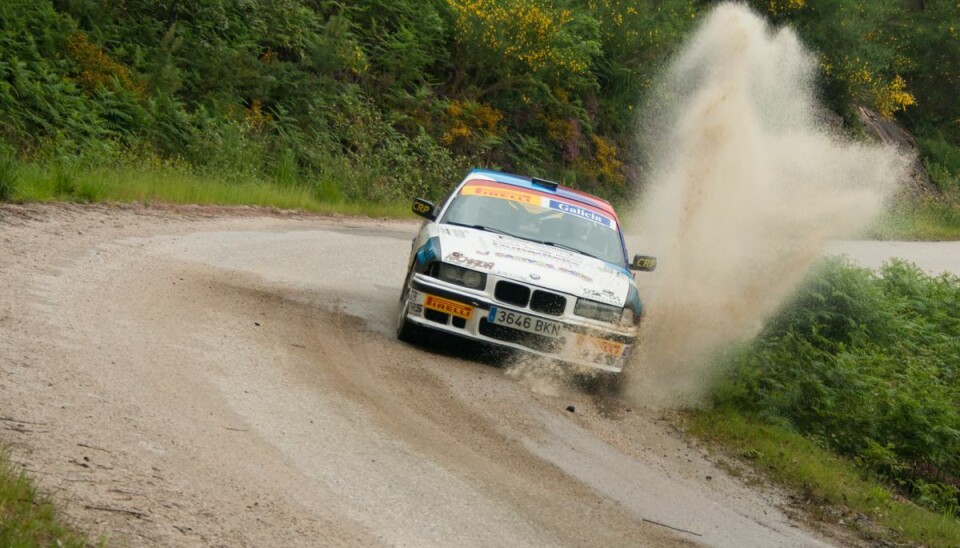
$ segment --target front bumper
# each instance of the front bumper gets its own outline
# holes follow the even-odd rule
[[[560,317],[545,315],[499,302],[483,291],[472,290],[421,274],[415,274],[411,277],[406,303],[406,319],[427,328],[572,364],[617,373],[621,372],[636,342],[636,329],[608,329],[598,326],[599,322],[571,317],[567,314]],[[559,335],[554,337],[536,334],[492,322],[489,313],[493,306],[538,319],[563,325]]]

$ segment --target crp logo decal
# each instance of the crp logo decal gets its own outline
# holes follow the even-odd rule
[[[444,262],[447,262],[453,264],[481,269],[485,270],[489,270],[493,268],[495,263],[488,261],[480,260],[465,256],[459,252],[454,252],[449,254],[444,258]]]

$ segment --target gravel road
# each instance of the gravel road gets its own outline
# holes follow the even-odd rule
[[[420,349],[395,341],[392,324],[414,223],[306,216],[250,209],[0,205],[0,441],[79,528],[114,545],[231,546],[816,546],[846,543],[788,517],[794,513],[781,494],[749,487],[729,473],[733,465],[707,453],[672,429],[670,417],[557,383],[519,378],[510,366],[476,359],[471,348]]]

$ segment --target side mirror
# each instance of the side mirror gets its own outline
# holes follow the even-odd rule
[[[416,198],[413,202],[412,207],[412,211],[419,216],[432,220],[436,218],[435,205],[431,202],[421,198]]]
[[[655,257],[642,255],[635,255],[631,264],[631,268],[632,270],[649,272],[654,271],[657,265],[657,260]]]

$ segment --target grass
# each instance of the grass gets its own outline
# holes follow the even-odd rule
[[[325,214],[364,215],[374,217],[409,218],[413,216],[407,203],[386,202],[382,203],[365,203],[344,199],[336,182],[325,181],[309,186],[302,184],[282,184],[250,178],[235,178],[212,174],[201,174],[170,167],[121,167],[80,169],[69,165],[59,164],[49,167],[29,164],[17,166],[16,183],[9,195],[13,201],[32,202],[66,201],[85,202],[130,202],[236,206],[258,206],[300,210]]]
[[[837,522],[841,519],[863,537],[872,541],[901,542],[932,547],[960,546],[960,520],[921,508],[896,496],[888,487],[863,475],[853,464],[822,448],[806,438],[783,427],[767,424],[731,409],[692,410],[685,414],[685,425],[688,432],[742,459],[750,461],[771,480],[803,495],[806,508],[818,519]],[[867,520],[856,518],[866,516]]]
[[[55,546],[78,547],[88,546],[87,539],[66,527],[52,504],[39,496],[29,480],[24,474],[15,469],[6,453],[0,451],[0,546],[11,547]]]
[[[887,213],[866,233],[866,237],[883,240],[908,240],[929,241],[960,240],[960,206],[938,202],[931,201],[910,205],[897,206]]]

